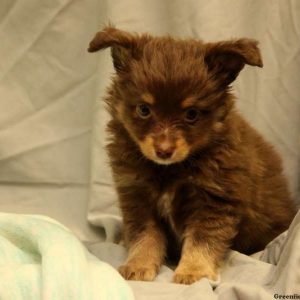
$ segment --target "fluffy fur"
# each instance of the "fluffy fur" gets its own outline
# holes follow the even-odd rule
[[[262,67],[262,61],[256,40],[242,39],[213,43],[206,43],[192,39],[186,40],[133,34],[109,26],[96,35],[90,45],[90,52],[110,47],[116,73],[106,99],[111,117],[108,127],[110,139],[108,150],[124,222],[124,234],[129,253],[127,261],[119,270],[126,279],[139,280],[153,280],[165,258],[180,258],[174,277],[174,282],[189,284],[203,277],[216,278],[217,270],[229,248],[248,254],[260,250],[271,240],[287,228],[295,213],[282,170],[280,158],[272,147],[242,117],[234,108],[234,97],[229,88],[245,64]]]

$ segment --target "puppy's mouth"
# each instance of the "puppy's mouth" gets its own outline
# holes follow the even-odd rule
[[[139,142],[140,149],[145,157],[153,161],[158,164],[164,165],[168,165],[180,162],[184,160],[188,157],[190,150],[188,145],[183,138],[177,138],[175,142],[170,143],[169,141],[163,141],[157,142],[152,136],[147,136],[144,140]]]

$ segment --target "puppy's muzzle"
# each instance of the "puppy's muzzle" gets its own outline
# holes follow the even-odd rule
[[[159,139],[154,144],[154,148],[156,156],[161,159],[170,159],[172,156],[174,152],[176,147],[174,142],[168,139],[162,139],[164,140]]]
[[[157,157],[161,159],[168,159],[172,157],[173,153],[174,153],[175,147],[171,147],[163,149],[159,147],[157,147],[156,149],[155,147],[155,152]]]

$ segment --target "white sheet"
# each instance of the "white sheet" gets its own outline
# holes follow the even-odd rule
[[[220,277],[218,282],[210,282],[208,279],[204,278],[189,286],[172,283],[172,278],[174,274],[173,270],[165,265],[161,267],[158,275],[153,282],[128,281],[133,290],[136,299],[159,300],[206,300],[210,299],[233,300],[261,300],[274,299],[274,295],[290,295],[299,294],[300,288],[300,210],[288,230],[269,243],[265,250],[252,256],[247,256],[235,251],[230,251],[227,256],[223,265],[220,270]],[[117,267],[124,263],[126,256],[126,250],[121,246],[114,243],[105,242],[89,245],[90,250],[102,260],[115,267]],[[121,229],[114,226],[115,232]]]

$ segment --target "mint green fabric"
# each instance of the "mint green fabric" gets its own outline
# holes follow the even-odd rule
[[[50,218],[36,215],[24,215],[0,213],[0,300],[33,300],[37,299],[50,300],[71,300],[122,299],[134,299],[130,288],[117,271],[107,264],[99,260],[87,251],[78,239],[67,228]]]

